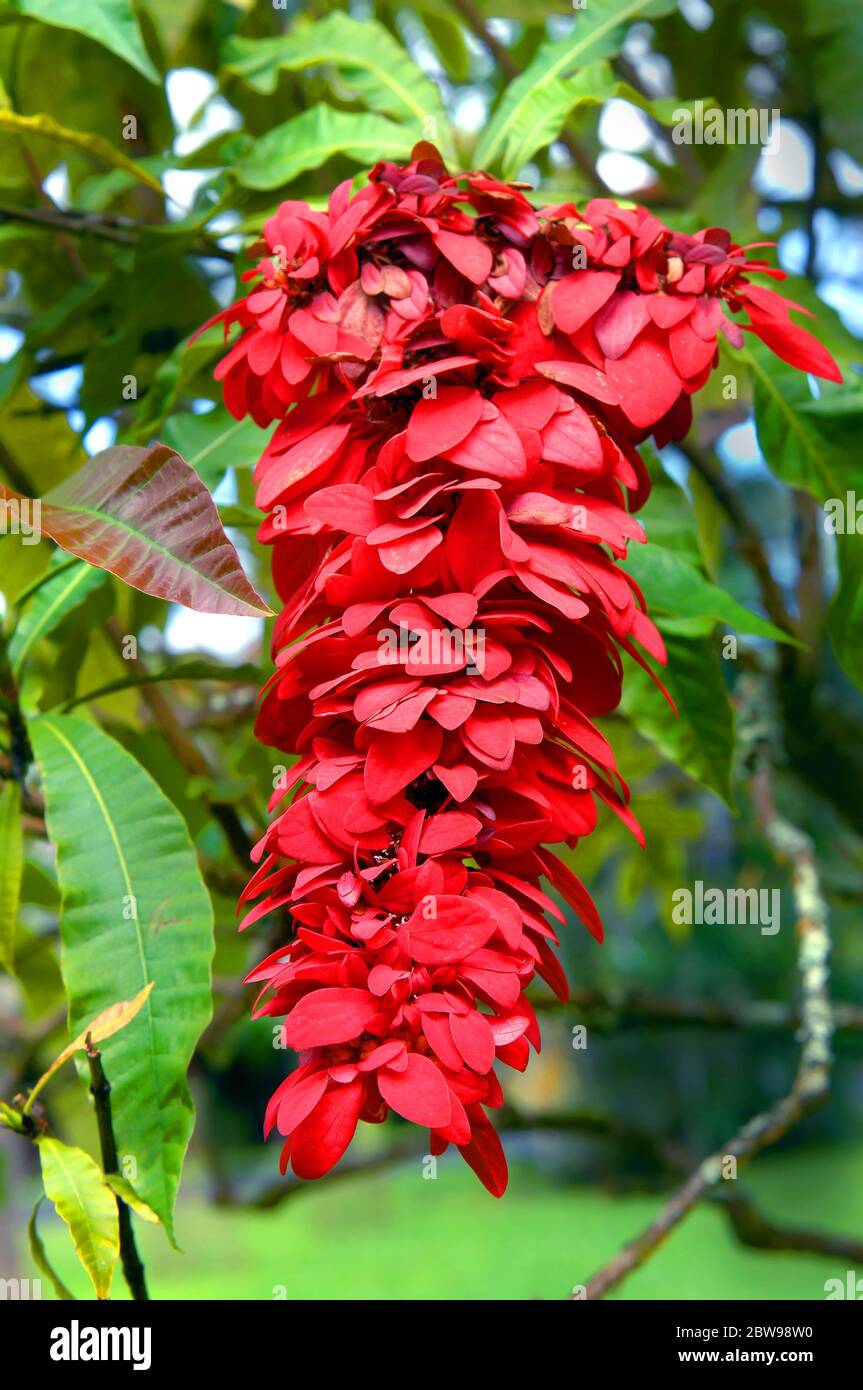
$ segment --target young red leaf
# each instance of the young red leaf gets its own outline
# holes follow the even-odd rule
[[[95,455],[85,466],[46,494],[41,505],[41,527],[60,547],[96,567],[110,571],[132,587],[202,612],[248,616],[264,615],[270,611],[245,577],[236,550],[225,534],[211,496],[193,468],[169,448],[156,444],[148,447],[116,446]]]

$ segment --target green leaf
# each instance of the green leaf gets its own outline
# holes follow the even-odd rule
[[[590,0],[589,6],[577,13],[571,30],[562,39],[544,41],[529,65],[521,75],[509,84],[489,124],[479,142],[473,161],[477,167],[490,168],[500,164],[505,177],[512,177],[522,168],[526,149],[532,153],[544,142],[556,135],[575,102],[588,96],[577,81],[577,74],[588,65],[612,56],[619,51],[630,22],[666,13],[675,7],[671,0]],[[575,98],[571,100],[570,82],[576,76]]]
[[[92,1158],[82,1149],[66,1145],[51,1137],[42,1136],[37,1141],[45,1192],[68,1227],[77,1253],[92,1282],[98,1299],[107,1299],[119,1251],[118,1211],[114,1195],[104,1182],[101,1170]]]
[[[160,76],[146,50],[136,15],[130,0],[27,0],[26,0],[11,0],[20,13],[50,25],[74,30],[92,39],[122,59],[155,84],[161,81]]]
[[[780,361],[761,343],[754,343],[738,354],[750,366],[756,431],[761,451],[774,474],[793,488],[803,488],[821,503],[830,498],[844,498],[848,486],[863,484],[857,443],[863,419],[863,394],[851,384],[839,386],[827,381],[819,381],[819,398],[814,397],[805,373]]]
[[[666,628],[665,615],[675,621],[680,619],[707,620],[724,623],[740,632],[752,634],[795,645],[800,645],[792,636],[739,604],[732,596],[706,579],[699,570],[681,555],[651,542],[645,546],[631,546],[624,566],[644,591],[649,611],[661,627]]]
[[[222,66],[265,95],[275,92],[280,70],[298,71],[326,64],[334,66],[343,82],[368,110],[395,117],[413,128],[413,142],[425,138],[450,140],[449,126],[437,87],[416,65],[383,24],[375,20],[356,21],[336,9],[321,20],[307,26],[294,25],[289,32],[277,38],[256,39],[231,37],[221,51]],[[438,126],[438,132],[431,133],[430,120]]]
[[[668,666],[662,677],[677,705],[677,718],[645,671],[633,663],[628,663],[623,684],[622,711],[628,715],[634,727],[666,757],[703,786],[715,792],[733,809],[731,778],[734,747],[734,716],[723,676],[720,657],[712,638],[688,639],[678,636],[666,637]]]
[[[121,169],[162,196],[164,192],[159,181],[139,163],[131,159],[121,150],[116,148],[107,140],[98,134],[72,129],[61,125],[48,115],[40,114],[29,116],[22,115],[7,109],[0,109],[0,131],[6,131],[14,135],[45,138],[71,145],[84,151],[112,167]]]
[[[65,617],[82,605],[89,595],[106,583],[106,572],[77,559],[71,562],[60,552],[56,552],[55,572],[31,590],[9,643],[9,655],[13,673],[18,676],[35,644],[52,632]]]
[[[177,413],[167,420],[161,431],[162,441],[187,461],[211,492],[221,483],[228,468],[253,468],[267,444],[271,431],[263,430],[250,418],[238,421],[222,406],[205,414]]]
[[[4,781],[0,787],[0,964],[11,973],[14,965],[15,933],[23,870],[23,844],[20,789],[16,781]]]
[[[240,183],[249,189],[270,190],[289,183],[304,171],[318,168],[334,155],[343,155],[362,165],[371,164],[380,159],[406,160],[416,140],[416,134],[379,115],[341,111],[322,103],[318,104],[271,130],[254,142],[249,151],[236,159],[234,169]]]
[[[119,1174],[115,1173],[104,1174],[104,1180],[114,1193],[119,1197],[138,1215],[145,1221],[152,1224],[159,1224],[159,1217],[153,1209],[139,1197],[135,1190],[129,1182]]]
[[[185,1075],[196,1043],[211,1015],[210,972],[213,949],[213,912],[185,824],[175,808],[135,759],[99,728],[74,716],[49,715],[30,721],[29,733],[43,782],[49,836],[57,851],[57,868],[63,896],[61,919],[62,967],[72,1034],[119,998],[132,998],[151,981],[156,985],[138,1016],[103,1046],[104,1068],[112,1089],[112,1107],[118,1154],[136,1161],[136,1190],[161,1218],[173,1242],[173,1207],[194,1114]]]
[[[64,1301],[75,1301],[74,1296],[68,1289],[54,1270],[49,1261],[42,1241],[38,1231],[37,1222],[38,1212],[44,1197],[40,1196],[34,1205],[28,1226],[28,1238],[31,1255],[37,1267],[50,1281],[59,1300]]]

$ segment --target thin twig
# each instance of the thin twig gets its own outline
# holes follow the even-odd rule
[[[86,1047],[91,1079],[90,1091],[93,1096],[99,1135],[103,1170],[107,1174],[119,1174],[118,1157],[113,1129],[110,1098],[111,1088],[105,1074],[100,1053],[87,1034]],[[123,1273],[134,1301],[149,1301],[144,1267],[137,1249],[132,1225],[130,1209],[120,1196],[114,1193],[118,1211],[120,1250]]]

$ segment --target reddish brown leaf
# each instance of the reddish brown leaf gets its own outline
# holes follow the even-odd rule
[[[96,455],[80,470],[46,494],[41,503],[41,528],[60,546],[94,566],[110,571],[128,584],[147,593],[204,612],[248,616],[266,615],[270,611],[245,577],[235,548],[224,533],[213,499],[193,468],[172,450],[157,443],[147,447],[115,446]],[[19,495],[0,484],[0,493],[9,499]]]

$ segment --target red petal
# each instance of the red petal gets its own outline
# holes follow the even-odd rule
[[[363,1103],[365,1084],[360,1078],[345,1085],[335,1086],[324,1095],[311,1115],[303,1122],[294,1135],[290,1155],[291,1164],[298,1177],[305,1179],[315,1179],[329,1171],[345,1152],[354,1135]]]
[[[283,1025],[284,1041],[298,1050],[350,1041],[361,1034],[366,1024],[380,1009],[379,1001],[366,989],[332,987],[318,989],[302,997],[294,1007]]]
[[[370,747],[364,769],[364,782],[367,795],[376,803],[386,802],[429,768],[437,759],[443,743],[443,733],[439,725],[429,720],[421,720],[414,729],[404,733],[378,733]]]
[[[323,1070],[306,1078],[287,1091],[277,1111],[277,1124],[279,1133],[286,1136],[292,1133],[315,1107],[326,1089],[327,1081],[327,1071]]]
[[[476,236],[471,234],[463,235],[439,228],[433,235],[434,243],[446,259],[462,274],[474,284],[479,285],[484,283],[492,269],[493,259],[490,248]]]
[[[642,429],[654,424],[671,408],[681,391],[681,381],[673,366],[668,352],[663,343],[644,333],[620,359],[606,361],[606,371],[609,381],[617,393],[622,409],[633,424]]]
[[[484,905],[456,894],[429,895],[429,901],[419,905],[406,925],[409,936],[411,954],[419,964],[444,964],[458,962],[486,943],[496,930],[495,919]],[[437,913],[435,917],[424,915],[433,911]]]
[[[605,356],[610,359],[618,359],[629,347],[650,319],[646,296],[630,291],[623,291],[613,294],[597,315],[594,325],[596,339]]]
[[[695,333],[689,322],[683,322],[672,329],[669,335],[669,345],[674,365],[681,377],[688,378],[696,376],[711,363],[716,351],[715,337],[709,341]]]
[[[495,1041],[488,1021],[475,1008],[464,1015],[451,1014],[449,1022],[454,1042],[465,1062],[470,1068],[481,1074],[488,1072],[493,1064],[495,1055]]]
[[[574,333],[580,328],[604,305],[616,288],[621,278],[618,272],[585,270],[573,272],[556,283],[552,292],[551,301],[555,324],[565,333]]]
[[[491,1123],[479,1105],[471,1105],[468,1110],[472,1133],[471,1143],[459,1147],[459,1151],[492,1195],[500,1197],[506,1189],[508,1178],[506,1159],[500,1140]]]
[[[784,321],[760,311],[750,304],[749,311],[753,330],[776,355],[791,365],[825,379],[839,383],[843,380],[839,367],[829,352],[806,330],[790,321]]]
[[[378,1088],[382,1097],[394,1111],[414,1123],[431,1128],[445,1127],[451,1120],[451,1106],[449,1089],[441,1071],[428,1057],[415,1052],[408,1055],[406,1068],[401,1073],[384,1068],[378,1076]]]
[[[544,376],[551,380],[571,387],[607,404],[617,404],[617,396],[605,375],[596,368],[586,364],[564,361],[550,361],[536,363],[537,370]]]
[[[419,401],[412,412],[406,434],[406,446],[408,457],[415,462],[423,461],[445,452],[464,440],[478,422],[482,414],[483,402],[481,395],[475,388],[462,386],[444,386],[439,389],[436,397]]]

